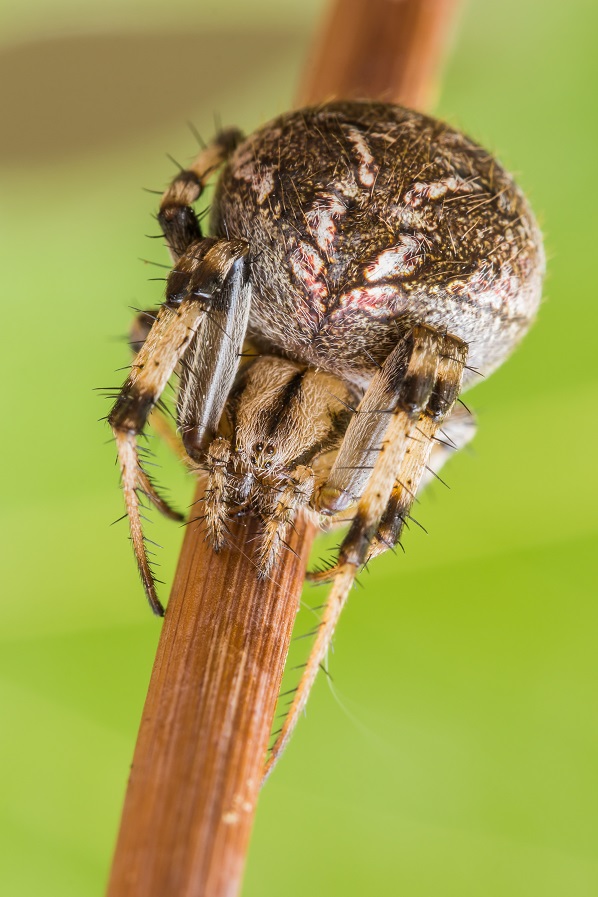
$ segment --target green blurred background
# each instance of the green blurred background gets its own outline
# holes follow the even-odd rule
[[[417,515],[430,532],[410,531],[405,556],[381,558],[352,597],[338,631],[330,663],[333,685],[322,676],[291,746],[262,795],[247,870],[244,897],[403,894],[409,897],[595,897],[598,891],[596,572],[596,296],[596,91],[598,6],[590,0],[474,0],[465,6],[437,105],[437,112],[495,151],[528,192],[545,233],[549,260],[544,302],[536,327],[508,365],[467,395],[480,423],[474,447],[445,468],[451,492],[435,483],[423,498]],[[4,424],[2,478],[2,566],[0,894],[17,897],[102,895],[141,710],[160,625],[147,610],[123,524],[109,526],[122,512],[113,448],[100,418],[109,407],[92,389],[121,383],[130,307],[157,304],[162,286],[137,257],[167,261],[150,216],[156,200],[140,188],[162,188],[174,170],[165,152],[186,161],[195,150],[187,119],[209,136],[215,116],[249,130],[289,106],[322,2],[146,0],[29,0],[3,9],[1,177]],[[162,576],[170,582],[181,537],[178,527],[156,521],[151,536],[162,542]],[[165,452],[160,475],[184,506],[192,484]],[[318,605],[322,591],[307,591],[305,600]],[[298,632],[314,625],[306,612]]]

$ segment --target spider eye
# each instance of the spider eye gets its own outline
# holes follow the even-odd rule
[[[254,450],[259,453],[262,452],[263,448],[264,448],[263,443],[258,443],[254,445]]]
[[[272,455],[274,452],[274,445],[270,443],[270,444],[267,445],[265,450],[267,454]]]
[[[269,461],[266,461],[264,465],[265,469],[270,469],[272,465],[273,464]]]

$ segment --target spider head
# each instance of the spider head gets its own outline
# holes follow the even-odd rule
[[[207,449],[208,487],[206,492],[210,509],[207,517],[214,545],[220,544],[224,520],[228,515],[252,511],[261,517],[265,526],[287,505],[292,509],[309,504],[317,482],[326,478],[336,451],[347,427],[355,397],[353,388],[333,375],[279,357],[263,356],[243,368],[229,397],[219,429],[219,435]]]
[[[322,454],[336,449],[346,428],[350,414],[350,406],[354,398],[352,388],[333,375],[282,358],[263,356],[246,368],[229,400],[226,412],[233,452],[232,460],[238,472],[271,486],[278,481],[287,479],[298,466],[311,466]]]

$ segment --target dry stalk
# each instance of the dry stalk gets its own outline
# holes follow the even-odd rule
[[[275,579],[257,581],[251,555],[257,522],[236,522],[232,527],[233,548],[216,555],[204,541],[199,526],[188,526],[164,623],[139,732],[107,894],[113,897],[233,897],[239,892],[269,736],[314,530],[313,526],[299,518],[289,548],[276,567]],[[450,0],[336,0],[318,39],[297,99],[301,105],[339,97],[381,98],[419,107],[428,101],[456,2]]]

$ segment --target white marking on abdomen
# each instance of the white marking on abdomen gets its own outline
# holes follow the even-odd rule
[[[346,210],[345,206],[333,193],[323,193],[316,198],[314,205],[306,214],[306,219],[319,247],[325,254],[329,256],[336,234],[336,228],[335,221],[345,214]]]
[[[381,285],[368,287],[358,287],[342,295],[339,299],[339,309],[333,314],[343,316],[348,312],[355,310],[362,311],[371,316],[378,317],[393,316],[404,307],[406,299],[404,292],[395,285]]]
[[[367,187],[373,187],[378,173],[378,168],[363,135],[354,128],[350,128],[348,134],[349,139],[354,146],[360,161],[359,173],[358,174],[360,182]]]
[[[408,277],[423,263],[423,249],[421,241],[410,235],[402,235],[397,244],[381,252],[374,261],[367,265],[364,270],[367,281],[374,282],[394,277]]]
[[[404,202],[411,207],[416,207],[420,206],[427,201],[433,201],[443,198],[447,193],[460,194],[467,194],[475,192],[479,192],[481,188],[476,184],[459,177],[452,176],[443,179],[428,183],[417,182],[405,193]]]
[[[293,273],[302,284],[319,310],[324,310],[324,300],[328,295],[327,285],[321,276],[324,269],[324,261],[314,247],[302,240],[290,257],[290,263]]]

